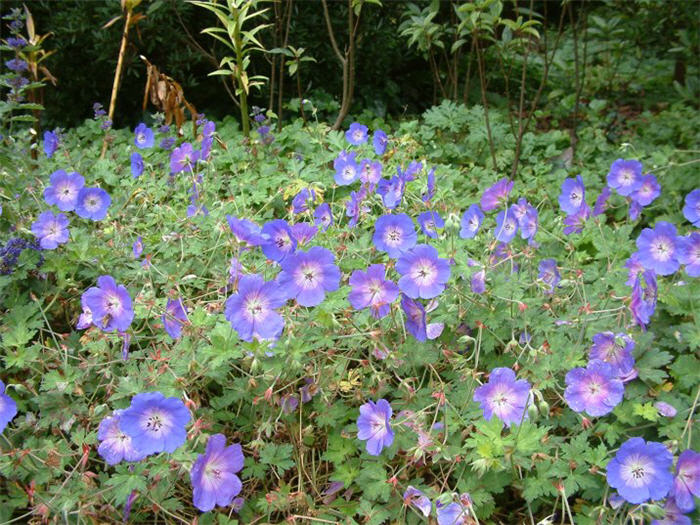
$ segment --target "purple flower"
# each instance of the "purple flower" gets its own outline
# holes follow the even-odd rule
[[[593,344],[590,349],[589,356],[589,360],[600,360],[610,364],[613,368],[613,373],[620,378],[627,376],[633,369],[635,364],[635,360],[632,353],[635,346],[635,342],[629,335],[622,333],[615,334],[610,331],[597,333],[593,337]]]
[[[127,497],[123,511],[123,523],[127,523],[129,519],[133,503],[138,496],[138,492],[134,489]]]
[[[646,442],[640,437],[629,438],[620,448],[615,457],[607,464],[607,481],[628,503],[639,504],[649,500],[660,500],[667,495],[673,484],[673,478],[670,471],[673,459],[671,454],[662,443],[652,442]]]
[[[477,204],[473,204],[463,213],[460,224],[461,228],[459,234],[461,238],[473,238],[477,233],[485,216]]]
[[[318,305],[325,299],[325,292],[338,290],[341,274],[339,269],[334,263],[334,255],[327,249],[315,246],[306,252],[298,251],[281,261],[282,271],[278,276],[277,281],[282,290],[286,290],[288,298],[295,298],[298,304],[309,307]]]
[[[512,189],[514,183],[507,178],[503,178],[486,190],[484,192],[481,199],[481,209],[484,211],[490,211],[506,203],[510,192]]]
[[[248,246],[258,246],[263,244],[268,241],[263,235],[260,227],[251,221],[244,219],[238,219],[236,216],[226,215],[227,221],[232,232],[239,242],[246,244]]]
[[[690,449],[682,451],[678,459],[676,467],[676,473],[670,495],[674,498],[677,506],[682,512],[687,513],[693,511],[695,507],[694,497],[700,497],[700,454]]]
[[[530,396],[530,384],[525,380],[516,380],[516,376],[512,369],[500,367],[490,371],[489,382],[475,389],[474,400],[481,404],[485,420],[490,421],[494,415],[509,427],[514,423],[519,424],[527,415],[526,409]]]
[[[576,213],[585,202],[585,187],[581,176],[577,174],[576,178],[568,178],[563,182],[560,195],[558,199],[560,207],[564,212],[570,215]]]
[[[186,442],[186,425],[190,420],[190,413],[182,401],[176,397],[165,398],[161,392],[139,393],[132,398],[130,406],[121,413],[119,426],[122,431],[131,438],[134,448],[144,454],[148,455],[165,451],[171,453]]]
[[[275,282],[265,282],[261,275],[254,274],[241,277],[238,284],[238,291],[227,299],[225,305],[225,316],[242,340],[250,342],[254,339],[261,340],[274,340],[282,333],[284,326],[284,318],[275,309],[282,307],[287,299],[284,288]]]
[[[226,437],[222,434],[216,434],[209,437],[204,455],[200,454],[195,461],[190,472],[190,476],[193,489],[193,505],[204,513],[211,510],[217,505],[223,507],[230,506],[234,498],[241,492],[242,484],[236,473],[242,469],[244,464],[244,458],[241,446],[237,443],[226,447]]]
[[[669,275],[677,271],[680,266],[680,262],[678,261],[677,234],[676,228],[673,224],[663,221],[659,221],[656,225],[654,229],[647,228],[643,229],[636,241],[639,260],[646,270],[653,270],[659,275]]]
[[[401,294],[401,306],[406,316],[405,326],[409,333],[415,337],[418,341],[423,342],[429,339],[431,340],[440,336],[444,328],[444,323],[435,323],[427,324],[426,319],[426,311],[421,303],[408,297],[404,294]]]
[[[642,273],[644,269],[638,258],[638,252],[633,252],[627,260],[624,265],[625,268],[628,268],[628,278],[625,284],[633,287],[638,275]]]
[[[185,142],[181,146],[174,149],[170,157],[170,169],[172,174],[176,174],[183,171],[192,172],[194,166],[199,159],[199,152],[194,150],[192,144]]]
[[[51,158],[55,152],[57,148],[59,143],[59,139],[57,134],[53,132],[49,131],[45,131],[43,136],[44,144],[44,151],[47,158]]]
[[[138,236],[136,241],[133,243],[132,247],[132,251],[134,258],[139,258],[141,255],[143,251],[143,246],[142,237]]]
[[[564,397],[570,408],[576,412],[585,412],[591,416],[598,417],[609,413],[623,400],[624,388],[622,382],[615,373],[615,369],[609,364],[600,360],[591,360],[585,368],[576,368],[569,371],[566,375],[566,388]]]
[[[665,516],[660,520],[652,520],[651,525],[692,525],[692,519],[683,515],[682,511],[677,506],[675,501],[672,497],[668,497],[664,506]]]
[[[18,49],[26,46],[27,45],[27,41],[22,37],[16,37],[12,36],[14,37],[8,37],[6,41],[8,46],[14,49]]]
[[[377,193],[381,196],[384,206],[388,209],[392,209],[396,208],[402,199],[405,186],[405,181],[398,176],[395,176],[390,179],[381,179],[378,184]]]
[[[347,141],[352,145],[357,146],[367,142],[368,138],[368,127],[356,122],[351,124],[345,135]]]
[[[286,415],[293,412],[297,409],[299,402],[296,396],[288,394],[281,397],[279,401],[279,405],[281,406],[282,410]]]
[[[279,262],[296,250],[297,242],[292,233],[291,229],[286,221],[279,219],[267,222],[262,228],[262,235],[268,239],[261,247],[264,254],[269,259]]]
[[[314,214],[314,220],[315,224],[321,227],[322,231],[327,231],[330,226],[333,222],[333,218],[330,206],[328,203],[322,203],[315,209]]]
[[[607,176],[607,185],[616,190],[621,196],[629,196],[641,187],[642,183],[642,165],[639,161],[633,160],[628,161],[621,159],[617,159],[611,166],[610,170]]]
[[[397,258],[404,252],[410,249],[416,245],[417,237],[412,219],[406,214],[387,214],[378,218],[375,223],[375,231],[373,235],[373,244],[378,250],[386,252],[392,258]]]
[[[165,311],[161,318],[164,326],[165,330],[172,339],[177,340],[181,335],[183,325],[188,322],[187,311],[180,297],[176,299],[168,299]]]
[[[229,272],[229,283],[235,283],[242,275],[243,271],[243,267],[240,262],[236,257],[232,257],[230,261]]]
[[[164,137],[159,144],[159,147],[164,150],[170,150],[174,145],[176,140],[175,137]]]
[[[486,273],[484,269],[478,271],[471,276],[470,283],[470,287],[472,292],[477,294],[481,294],[485,292],[485,281]]]
[[[389,403],[384,399],[380,399],[375,403],[371,400],[360,407],[360,415],[357,421],[358,433],[357,438],[366,442],[366,449],[369,454],[377,457],[385,447],[390,447],[394,439],[394,433],[391,427],[390,421],[392,414],[392,409]]]
[[[108,465],[114,465],[119,463],[123,460],[133,462],[139,461],[147,456],[144,452],[134,447],[131,437],[123,432],[120,428],[120,418],[123,410],[116,410],[113,415],[105,418],[101,421],[98,430],[97,438],[100,442],[97,451],[100,456],[105,460]]]
[[[138,178],[143,172],[144,168],[144,164],[143,159],[140,153],[134,152],[131,156],[131,170],[133,178]]]
[[[391,304],[398,297],[399,289],[396,284],[385,278],[386,272],[384,264],[374,264],[369,266],[365,272],[358,270],[354,270],[348,282],[352,288],[348,295],[348,299],[353,308],[359,310],[369,307],[373,317],[379,319],[385,316],[389,313]]]
[[[520,232],[521,239],[529,239],[530,244],[534,243],[534,238],[538,229],[538,221],[539,215],[537,209],[530,205],[526,200],[522,198],[518,200],[518,205],[514,205],[510,209],[516,212],[516,217]],[[518,211],[518,206],[522,212]]]
[[[684,237],[677,237],[678,247],[677,258],[679,262],[685,266],[685,270],[688,275],[692,277],[700,277],[700,232],[695,231]]]
[[[20,72],[27,70],[29,66],[27,62],[18,58],[14,58],[9,60],[5,62],[6,67],[12,71],[19,73]]]
[[[538,278],[548,285],[549,289],[544,291],[547,294],[553,294],[555,289],[560,281],[561,277],[557,267],[556,260],[550,258],[540,261],[538,268]]]
[[[81,301],[91,312],[93,324],[107,332],[115,330],[124,332],[129,328],[134,317],[131,299],[127,290],[123,285],[117,285],[114,279],[108,275],[104,275],[97,278],[97,287],[92,287],[84,292]]]
[[[661,189],[656,178],[653,174],[647,174],[641,177],[641,186],[630,195],[631,199],[642,207],[649,205],[660,195]]]
[[[300,191],[299,191],[292,201],[293,213],[296,214],[302,213],[308,210],[309,204],[313,204],[315,197],[315,193],[313,189],[309,188],[304,188]]]
[[[398,282],[399,287],[404,294],[413,299],[419,298],[428,299],[438,296],[445,288],[450,276],[450,265],[446,259],[439,258],[437,250],[432,246],[425,244],[420,244],[401,254],[396,264],[396,269],[401,276]]]
[[[0,433],[2,433],[9,423],[17,414],[17,406],[15,401],[5,393],[5,384],[0,379]]]
[[[373,135],[373,147],[376,155],[380,156],[384,154],[387,146],[388,140],[387,134],[381,129],[376,129]]]
[[[79,192],[84,186],[84,179],[79,173],[75,172],[68,174],[63,170],[56,170],[50,177],[50,185],[44,191],[44,198],[47,204],[57,206],[60,211],[73,211],[77,204]]]
[[[356,152],[349,152],[342,151],[334,161],[334,167],[335,171],[334,180],[340,186],[345,186],[353,183],[360,177],[360,167],[355,159],[356,155]]]
[[[382,177],[382,164],[378,161],[373,162],[368,159],[363,159],[360,168],[360,179],[365,186],[372,192]]]
[[[590,216],[590,207],[586,204],[584,202],[577,212],[566,217],[563,221],[563,223],[568,226],[563,229],[565,235],[569,235],[573,233],[580,233],[583,229],[587,220]]]
[[[425,193],[421,197],[423,202],[427,203],[432,200],[435,195],[436,191],[435,176],[435,168],[433,167],[428,171],[427,176],[427,188]]]
[[[641,214],[643,208],[640,204],[633,200],[633,201],[630,202],[629,207],[629,216],[630,220],[635,221],[638,219]]]
[[[134,144],[140,149],[147,149],[153,147],[154,143],[154,133],[145,123],[141,123],[135,128],[134,133],[135,137],[134,140]]]
[[[463,494],[460,498],[460,502],[443,502],[444,496],[437,500],[436,507],[437,521],[438,525],[469,525],[474,522],[470,517],[471,497],[467,494]]]
[[[444,228],[445,222],[436,211],[427,211],[420,214],[417,219],[423,233],[430,238],[437,238],[438,234],[436,230]]]
[[[654,406],[661,415],[665,417],[672,418],[676,416],[677,410],[671,405],[663,401],[659,401],[655,403],[654,402]]]
[[[303,223],[297,223],[291,226],[292,236],[296,241],[298,246],[306,244],[312,240],[318,232],[318,226],[307,223],[301,222]]]
[[[32,233],[36,236],[42,249],[49,250],[57,248],[59,244],[63,244],[69,241],[69,229],[68,231],[69,220],[64,214],[60,213],[56,215],[50,211],[44,211],[31,226]]]
[[[684,217],[694,226],[700,228],[700,187],[699,189],[695,189],[686,195],[685,200],[685,204],[683,210]]]
[[[79,191],[77,202],[75,209],[76,214],[82,218],[98,221],[103,219],[107,216],[107,211],[111,203],[111,199],[108,193],[103,189],[95,187],[84,187]]]
[[[119,334],[122,339],[122,358],[124,361],[128,361],[128,356],[130,345],[131,339],[131,335],[126,332],[120,332]]]
[[[504,243],[510,243],[517,233],[518,225],[515,215],[515,211],[511,208],[499,212],[496,218],[496,228],[494,231],[494,236],[497,241]]]
[[[404,172],[400,167],[397,167],[398,176],[405,182],[413,181],[423,168],[423,164],[418,161],[412,161]]]
[[[593,216],[597,216],[603,214],[607,208],[607,202],[611,194],[611,190],[608,186],[604,186],[596,200],[593,211]]]
[[[635,321],[639,325],[644,329],[648,323],[655,310],[657,299],[657,281],[655,272],[652,270],[647,270],[637,276],[632,292],[629,307]],[[642,280],[646,285],[642,289]]]
[[[348,223],[349,228],[354,228],[358,222],[362,211],[368,211],[367,207],[362,205],[362,201],[366,194],[366,189],[363,187],[360,191],[354,192],[356,191],[351,192],[349,200],[345,202],[346,212],[346,216],[351,219]]]
[[[404,505],[413,507],[423,514],[427,518],[430,514],[432,507],[430,499],[421,491],[413,486],[409,485],[403,495]]]

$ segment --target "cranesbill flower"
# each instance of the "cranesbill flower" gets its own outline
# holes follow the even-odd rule
[[[641,177],[642,182],[640,187],[630,195],[631,199],[643,207],[650,204],[661,194],[661,189],[656,177],[652,174],[647,174]]]
[[[390,179],[382,178],[379,182],[377,188],[377,194],[381,196],[384,206],[388,209],[392,209],[396,208],[402,199],[405,186],[405,182],[400,176],[395,176]]]
[[[487,189],[483,193],[480,204],[483,211],[490,211],[506,203],[510,192],[512,189],[514,182],[506,178],[503,178]]]
[[[692,191],[686,195],[684,203],[683,213],[684,217],[696,227],[700,228],[700,188]]]
[[[362,205],[362,201],[366,195],[366,188],[363,187],[358,191],[351,192],[349,200],[345,202],[346,212],[346,216],[350,218],[348,225],[350,228],[354,228],[358,222],[362,211],[368,211],[368,207]]]
[[[485,216],[477,204],[473,204],[463,213],[460,224],[461,228],[459,234],[461,238],[473,238],[477,233]]]
[[[591,360],[585,368],[576,368],[569,371],[566,375],[566,388],[564,397],[570,408],[576,412],[585,412],[591,416],[598,417],[609,413],[623,400],[624,386],[622,382],[617,376],[613,367],[609,364],[600,360]]]
[[[550,258],[540,261],[538,268],[538,278],[548,285],[549,289],[544,291],[547,294],[553,294],[555,289],[560,281],[561,277],[557,267],[556,259]]]
[[[529,244],[533,244],[535,235],[536,235],[538,228],[538,219],[539,217],[537,209],[527,203],[526,205],[525,213],[517,219],[521,238],[529,240]]]
[[[84,304],[91,312],[93,324],[106,332],[117,330],[124,332],[129,328],[134,317],[131,299],[127,290],[123,285],[117,285],[113,277],[106,275],[97,278],[97,287],[92,287],[85,291],[82,297]]]
[[[69,239],[69,229],[68,231],[69,220],[64,214],[60,213],[56,215],[50,211],[44,211],[31,226],[32,233],[36,236],[42,249],[49,250],[57,248],[59,244],[65,244]]]
[[[397,258],[404,252],[410,249],[416,245],[417,237],[412,219],[406,214],[387,214],[378,218],[375,223],[375,231],[373,237],[373,243],[378,250],[386,252],[392,258]]]
[[[6,61],[5,63],[6,67],[12,71],[19,73],[20,72],[27,70],[29,66],[27,62],[18,58],[14,58]]]
[[[290,227],[286,221],[279,219],[275,219],[266,223],[262,228],[262,235],[267,238],[267,242],[263,243],[261,247],[263,252],[267,258],[278,262],[296,250],[297,242],[293,235]]]
[[[485,292],[486,287],[485,283],[486,273],[484,269],[483,269],[476,272],[471,276],[470,281],[470,287],[472,292],[477,294],[481,294]]]
[[[132,247],[132,251],[134,258],[139,258],[141,255],[143,251],[143,246],[142,237],[138,236],[136,240],[133,244]]]
[[[653,270],[646,270],[636,278],[633,288],[630,300],[629,308],[636,323],[644,329],[648,323],[655,310],[657,299],[657,292],[658,292],[656,275]],[[643,281],[645,285],[644,289],[642,286]]]
[[[436,502],[436,512],[438,525],[468,525],[475,522],[470,517],[470,511],[472,504],[470,495],[465,493],[460,496],[459,502],[449,501],[443,502],[444,497],[442,495]]]
[[[700,232],[691,232],[687,237],[678,237],[678,247],[677,258],[679,262],[685,266],[685,270],[688,275],[692,277],[700,277]]]
[[[275,282],[265,282],[261,275],[254,274],[240,277],[238,291],[227,299],[225,305],[225,316],[242,340],[249,342],[253,340],[276,339],[281,334],[284,327],[284,318],[275,310],[283,306],[287,299],[284,287]]]
[[[611,190],[608,186],[604,186],[596,200],[593,211],[593,216],[597,216],[603,214],[607,208],[608,205],[607,202],[611,194]]]
[[[601,360],[611,365],[615,375],[622,378],[630,374],[635,364],[635,360],[632,353],[635,346],[635,342],[629,335],[622,333],[615,334],[610,331],[597,333],[593,337],[593,344],[590,349],[589,356],[589,360]]]
[[[383,167],[379,161],[372,161],[369,159],[363,159],[360,168],[360,179],[364,185],[368,188],[370,192],[373,192],[378,182],[381,180]]]
[[[629,216],[630,220],[635,221],[638,219],[641,214],[643,207],[637,202],[633,200],[629,203]]]
[[[427,185],[426,192],[422,194],[422,200],[425,204],[432,200],[435,195],[436,190],[435,177],[435,168],[433,167],[428,171],[427,176]]]
[[[134,133],[135,137],[134,140],[134,144],[140,149],[147,149],[153,147],[154,143],[154,133],[145,123],[141,123],[135,128]]]
[[[84,187],[79,192],[75,210],[76,214],[82,218],[98,221],[103,219],[107,216],[107,211],[111,203],[111,199],[108,193],[104,189],[93,187],[88,188]]]
[[[212,510],[216,505],[227,508],[232,502],[234,497],[241,493],[242,483],[236,473],[242,469],[244,464],[244,458],[241,446],[237,443],[226,447],[226,437],[222,434],[216,434],[209,437],[204,455],[200,454],[195,461],[190,472],[190,476],[193,489],[193,503],[200,511],[205,512]]]
[[[668,403],[661,401],[657,401],[659,402],[654,403],[654,409],[655,407],[660,414],[665,417],[672,418],[676,416],[677,410],[673,406]]]
[[[172,453],[186,441],[186,425],[190,420],[190,413],[182,401],[178,398],[173,397],[165,398],[161,392],[150,392],[135,395],[131,401],[131,405],[121,413],[119,425],[121,430],[131,438],[133,447],[146,455],[162,452]]]
[[[693,511],[695,507],[694,497],[700,497],[700,453],[687,449],[682,452],[678,459],[676,467],[676,473],[670,495],[674,498],[677,506],[682,512],[687,513]]]
[[[142,174],[144,169],[144,165],[143,158],[139,152],[133,152],[130,159],[131,163],[131,170],[133,178],[138,178]]]
[[[15,401],[5,393],[5,384],[0,379],[0,433],[2,433],[11,420],[17,415],[17,406]]]
[[[334,180],[340,186],[344,186],[349,185],[356,181],[360,176],[360,166],[356,160],[356,152],[349,152],[342,151],[334,161],[334,167],[335,171]]]
[[[427,211],[420,214],[417,219],[423,233],[430,238],[437,238],[438,236],[437,230],[444,228],[445,222],[436,211]]]
[[[628,269],[628,278],[625,284],[629,286],[633,286],[639,274],[644,272],[644,268],[640,261],[638,257],[638,252],[632,253],[623,266]]]
[[[373,135],[373,147],[376,155],[380,156],[384,154],[387,146],[388,140],[387,134],[381,129],[376,129]]]
[[[659,500],[665,497],[673,486],[673,477],[670,471],[673,459],[671,454],[662,443],[652,442],[646,442],[640,437],[629,438],[620,448],[615,456],[607,465],[607,481],[610,486],[616,489],[625,500],[633,504],[639,504],[649,500]]]
[[[413,486],[409,485],[403,495],[404,505],[413,507],[423,514],[425,517],[429,517],[432,507],[430,500],[423,492]]]
[[[519,424],[527,415],[526,408],[530,398],[530,384],[525,380],[516,380],[516,376],[512,369],[500,367],[491,371],[488,382],[475,389],[474,400],[480,404],[486,421],[490,421],[494,415],[509,427],[514,423]]]
[[[647,228],[643,229],[636,241],[639,260],[646,270],[653,270],[660,275],[668,275],[673,273],[679,269],[680,264],[677,257],[678,253],[677,244],[677,233],[676,228],[673,224],[663,221],[659,221],[656,225],[654,229]]]
[[[402,171],[400,167],[397,167],[398,176],[405,182],[409,182],[414,180],[418,174],[422,171],[423,167],[422,163],[418,161],[411,161],[405,171]]]
[[[161,318],[164,326],[165,330],[171,338],[177,340],[181,335],[183,325],[188,322],[187,310],[183,303],[181,298],[175,299],[168,299],[165,311]]]
[[[69,174],[62,170],[58,170],[50,175],[50,185],[44,191],[44,198],[47,204],[57,206],[60,211],[73,211],[77,204],[79,192],[84,186],[84,179],[79,173],[75,172]]]
[[[510,243],[515,236],[518,230],[518,224],[512,207],[507,210],[500,211],[496,218],[496,228],[494,231],[494,236],[497,241],[504,243]]]
[[[419,244],[400,255],[396,264],[396,269],[401,276],[398,282],[399,287],[404,294],[413,299],[419,298],[428,299],[438,296],[445,288],[450,276],[450,265],[446,259],[439,258],[437,250],[432,246],[425,244]]]
[[[53,132],[49,131],[45,131],[43,136],[44,142],[44,151],[47,158],[51,158],[55,152],[57,148],[59,143],[59,139],[57,134]]]
[[[318,227],[315,225],[303,222],[291,225],[292,237],[296,240],[298,246],[304,245],[311,241],[315,236],[318,232]]]
[[[227,221],[232,232],[239,242],[246,244],[248,246],[258,246],[263,244],[268,241],[262,233],[261,228],[256,224],[246,219],[238,219],[236,216],[226,215]]]
[[[321,227],[322,231],[327,231],[330,226],[333,222],[333,218],[330,206],[328,203],[322,203],[315,209],[314,214],[314,220],[315,224]]]
[[[26,46],[27,45],[27,41],[22,37],[16,37],[12,36],[14,37],[9,37],[6,41],[8,46],[14,49],[18,49]]]
[[[580,233],[583,229],[586,222],[590,216],[590,207],[584,202],[576,213],[567,216],[563,221],[566,226],[563,231],[565,235],[569,235],[573,233]]]
[[[683,513],[676,504],[675,500],[670,496],[666,501],[664,508],[665,513],[663,518],[659,520],[652,520],[651,525],[692,525],[692,519],[682,514]]]
[[[101,421],[98,430],[97,438],[100,442],[97,451],[100,456],[105,460],[108,465],[114,465],[119,463],[123,460],[134,462],[139,461],[148,455],[134,447],[131,437],[123,432],[119,427],[122,410],[116,410],[113,415],[105,418]]]
[[[391,426],[392,409],[388,401],[384,399],[379,399],[376,403],[370,400],[360,407],[360,415],[357,421],[358,433],[357,438],[366,442],[366,449],[369,454],[377,457],[385,447],[390,447],[394,439],[394,433]]]
[[[629,196],[641,187],[642,183],[642,165],[639,161],[633,160],[628,161],[621,159],[617,159],[611,166],[610,170],[607,176],[607,185],[616,190],[621,196]]]
[[[312,204],[315,199],[315,193],[313,189],[309,188],[304,188],[299,191],[292,201],[293,211],[294,214],[298,214],[307,211],[310,204]]]
[[[288,298],[295,298],[298,304],[309,307],[318,305],[324,300],[326,292],[334,291],[339,288],[341,274],[339,269],[334,263],[334,255],[327,249],[315,246],[306,252],[298,251],[281,261],[282,271],[278,276],[277,281],[281,289],[285,290]]]
[[[384,264],[374,264],[369,266],[365,272],[358,270],[353,271],[348,283],[353,288],[348,295],[348,299],[351,305],[357,310],[369,307],[371,314],[374,318],[379,319],[387,315],[390,310],[391,304],[398,297],[399,289],[396,284],[391,281],[386,279],[386,272]]]
[[[183,171],[192,172],[194,166],[199,159],[199,152],[194,150],[192,144],[186,142],[174,149],[170,157],[170,169],[172,174],[176,174]]]
[[[345,135],[347,141],[352,145],[357,146],[367,142],[368,138],[368,127],[360,123],[354,122],[350,126]]]
[[[558,199],[560,207],[566,214],[575,214],[585,201],[585,187],[581,176],[577,174],[576,178],[568,178],[563,182],[560,195]]]

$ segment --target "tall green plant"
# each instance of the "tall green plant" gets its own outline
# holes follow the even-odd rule
[[[207,34],[224,44],[227,48],[233,52],[233,56],[226,56],[219,62],[219,68],[209,75],[226,75],[232,78],[236,94],[239,98],[243,134],[249,136],[250,124],[247,99],[251,88],[263,85],[269,79],[262,75],[248,76],[248,69],[250,65],[252,53],[256,51],[266,51],[255,35],[272,24],[262,23],[250,29],[244,29],[249,25],[251,20],[261,18],[269,9],[258,9],[259,0],[225,0],[225,3],[218,0],[203,1],[193,0],[187,0],[192,4],[206,9],[215,14],[224,27],[208,27],[201,32]]]

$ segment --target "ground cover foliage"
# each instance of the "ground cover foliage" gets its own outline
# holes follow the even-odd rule
[[[202,115],[179,131],[160,114],[148,114],[132,129],[115,129],[101,105],[81,100],[95,115],[77,127],[36,133],[34,112],[42,107],[24,98],[42,83],[11,80],[24,74],[20,62],[5,64],[0,181],[0,522],[267,523],[659,523],[692,524],[700,485],[697,424],[700,330],[697,317],[699,257],[698,117],[690,79],[672,89],[673,59],[640,59],[604,36],[630,27],[616,19],[587,20],[591,29],[589,77],[563,96],[560,90],[580,65],[573,34],[563,36],[561,55],[551,60],[551,84],[534,106],[492,93],[467,103],[448,97],[416,117],[382,118],[368,108],[345,120],[339,131],[311,96],[304,116],[279,127],[276,112],[252,106],[250,137],[243,135],[238,114],[214,121]],[[548,55],[523,60],[511,54],[514,69],[528,72],[527,102],[535,95]],[[13,54],[25,45],[5,38],[3,51]],[[431,14],[417,10],[412,28]],[[436,70],[436,89],[449,78]],[[507,90],[491,78],[493,91]]]

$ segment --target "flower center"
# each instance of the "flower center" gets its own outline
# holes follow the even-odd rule
[[[99,207],[99,199],[98,199],[94,197],[91,197],[87,199],[86,204],[86,208],[90,211],[96,211]]]
[[[144,143],[146,140],[145,134],[141,133],[137,134],[137,139],[139,143]]]
[[[595,395],[599,393],[602,389],[602,385],[597,382],[593,381],[588,384],[588,390],[590,395]]]
[[[387,243],[393,246],[400,244],[402,235],[402,231],[397,228],[389,228],[386,235]]]
[[[663,239],[659,239],[656,243],[652,245],[652,251],[656,259],[660,261],[666,261],[670,258],[672,254],[672,250],[670,244],[667,240]]]
[[[146,429],[153,432],[160,432],[164,425],[165,424],[160,414],[151,414],[146,421]]]

